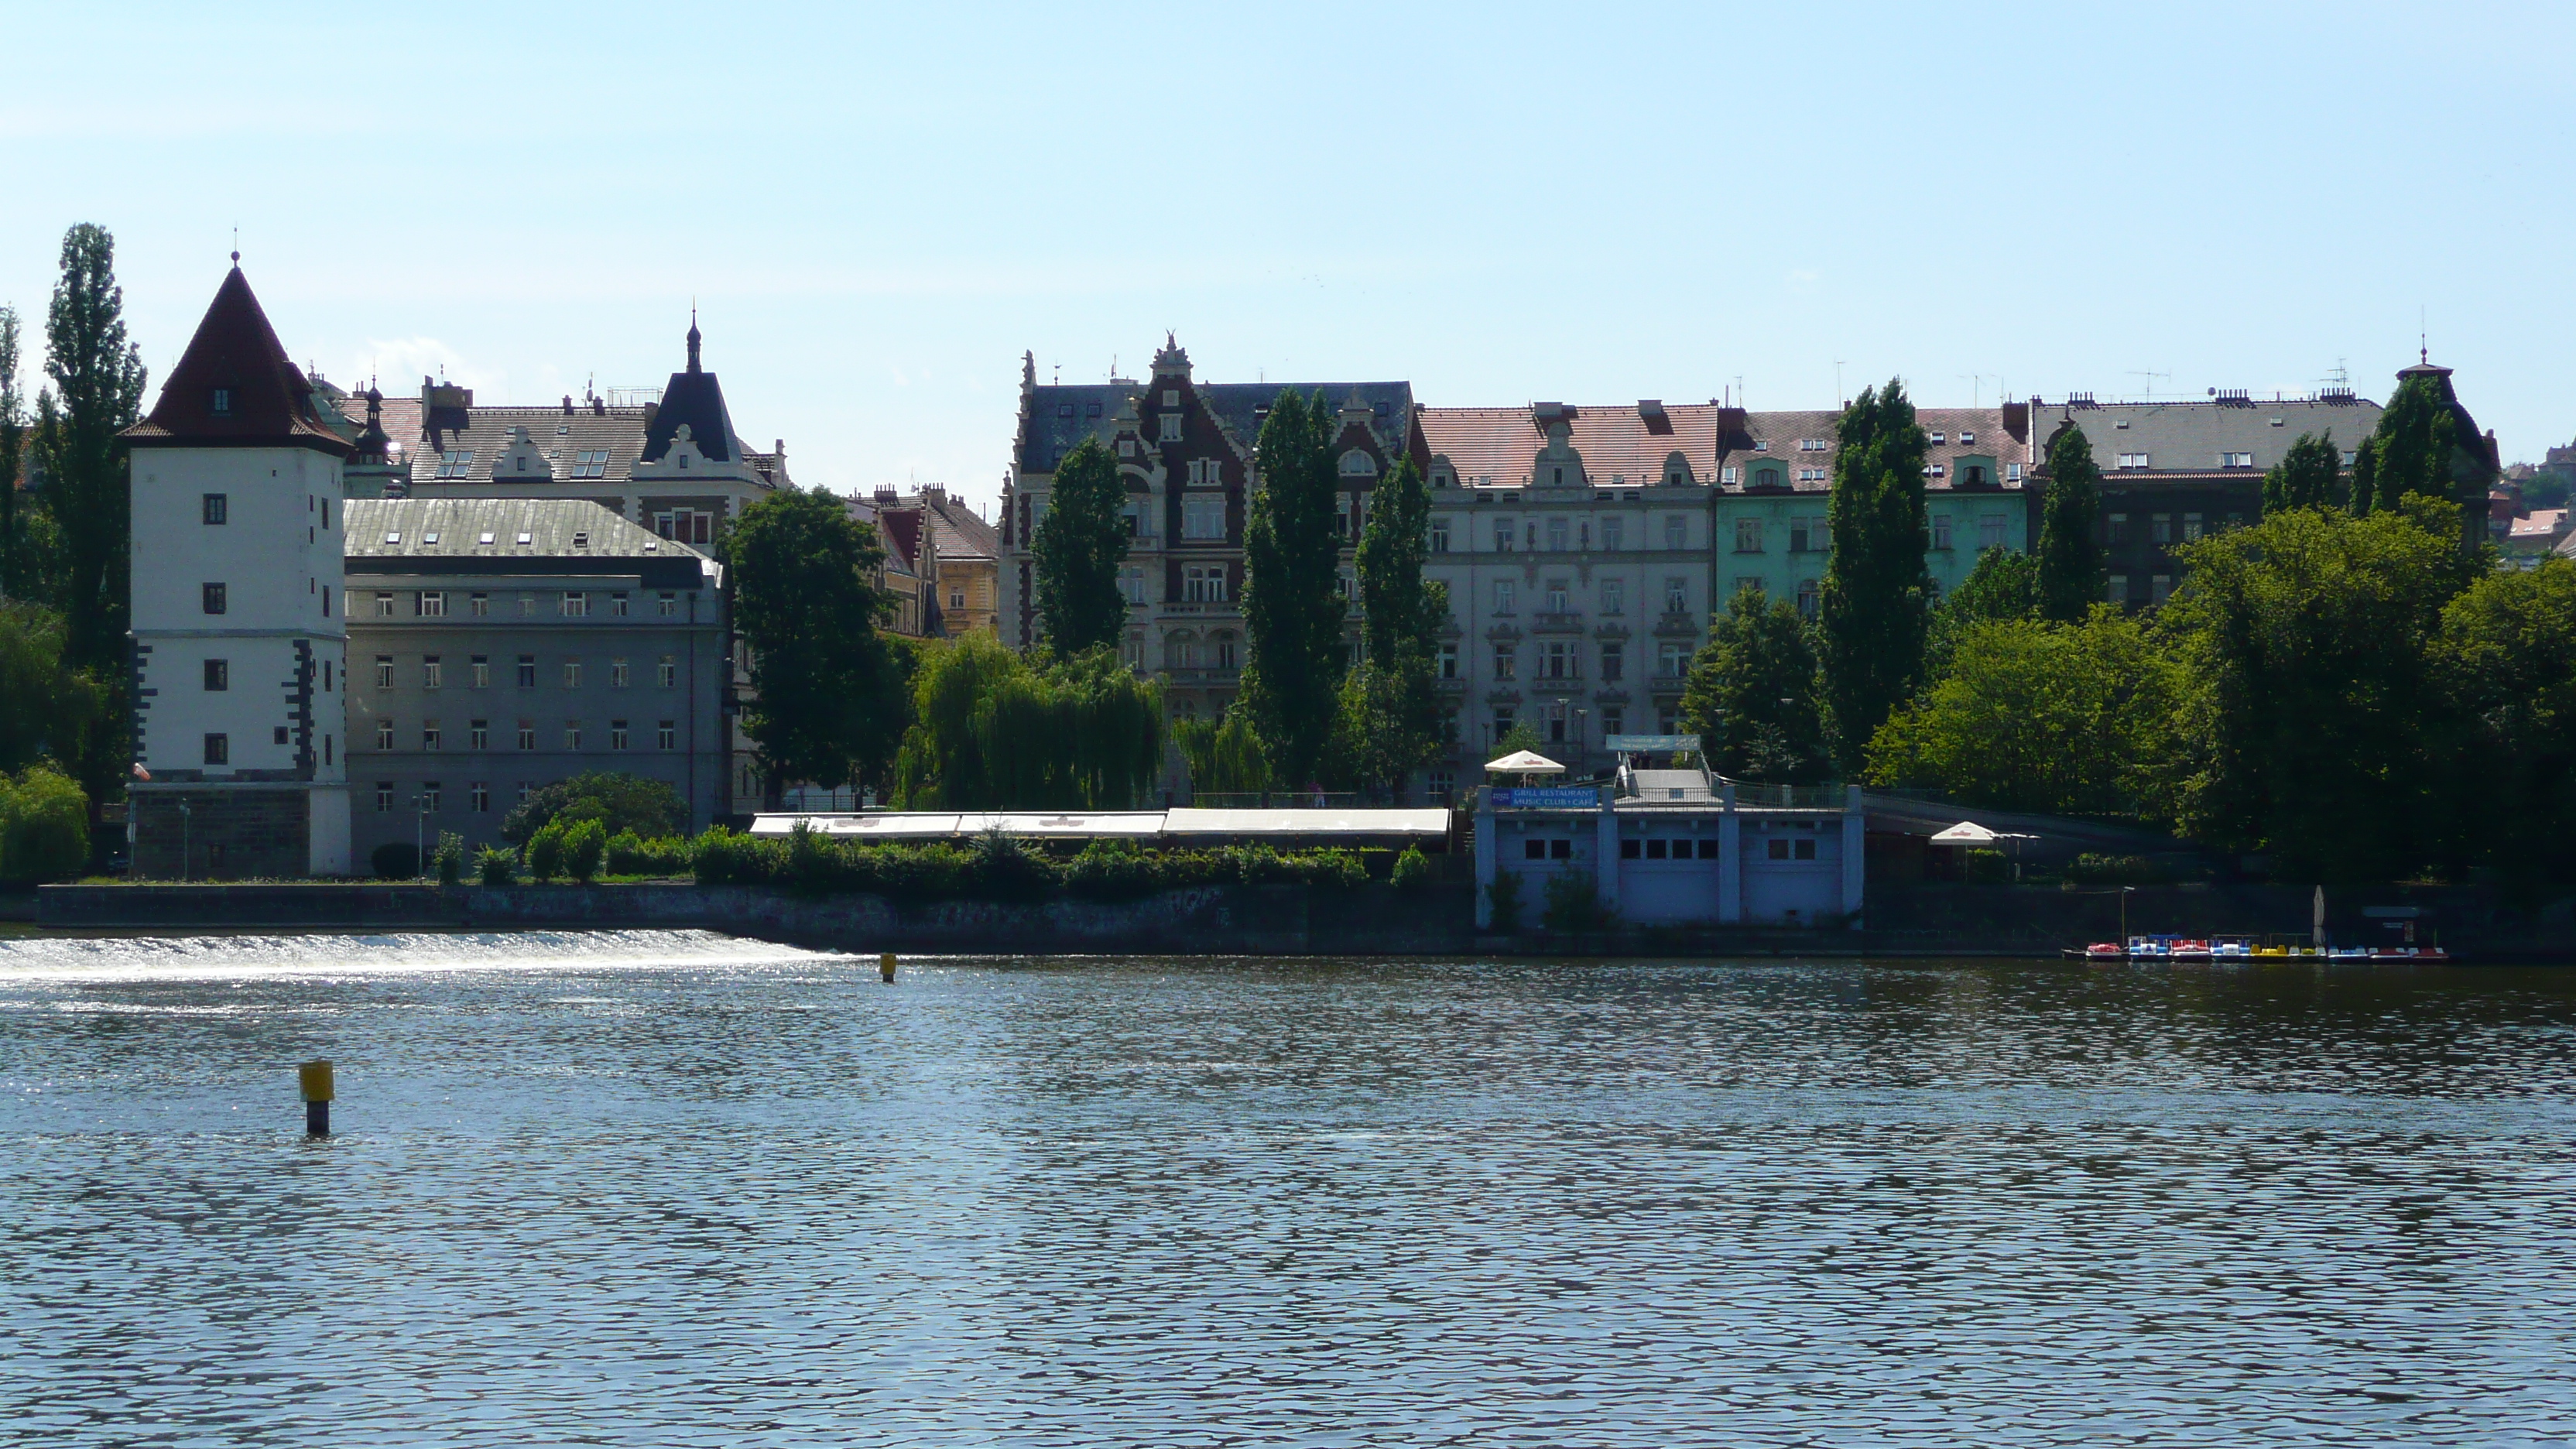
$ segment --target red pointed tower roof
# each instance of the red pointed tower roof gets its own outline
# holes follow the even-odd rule
[[[288,357],[235,260],[186,350],[170,373],[150,414],[123,434],[134,446],[301,446],[346,456],[351,443],[316,412],[312,387]]]

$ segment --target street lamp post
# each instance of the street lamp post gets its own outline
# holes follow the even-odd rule
[[[189,879],[190,861],[190,833],[192,810],[191,803],[184,799],[179,802],[179,810],[182,815],[183,831],[181,870],[181,879],[183,884]]]
[[[425,862],[422,858],[424,840],[426,793],[416,793],[412,802],[415,812],[415,880],[422,879]]]

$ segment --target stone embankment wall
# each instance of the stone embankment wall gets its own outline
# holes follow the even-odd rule
[[[1663,928],[1568,935],[1474,933],[1467,887],[1448,883],[1408,894],[1380,884],[1347,891],[1295,886],[1204,886],[1118,903],[1057,897],[1033,902],[956,901],[901,904],[870,895],[805,899],[762,888],[650,885],[455,887],[356,883],[45,886],[36,898],[41,923],[73,929],[463,929],[695,927],[838,950],[1026,954],[1351,955],[1945,956],[2054,957],[2061,947],[2114,938],[2122,926],[2116,889],[1872,885],[1866,929]],[[2398,944],[2402,934],[2363,913],[2366,906],[2416,906],[2419,941],[2442,944],[2468,960],[2576,962],[2576,900],[2519,908],[2485,887],[2438,887],[2329,894],[2329,930],[2338,943]],[[2301,936],[2309,930],[2313,898],[2309,888],[2252,885],[2141,886],[2127,897],[2130,931]]]

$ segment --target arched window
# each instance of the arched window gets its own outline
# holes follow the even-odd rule
[[[1365,450],[1355,448],[1345,452],[1340,458],[1339,471],[1342,477],[1369,478],[1377,475],[1377,465]]]

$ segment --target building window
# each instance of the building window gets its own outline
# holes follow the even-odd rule
[[[570,475],[575,478],[597,478],[605,476],[610,453],[606,449],[576,450]]]
[[[665,654],[659,657],[657,668],[657,678],[659,687],[667,689],[676,686],[676,660],[674,655]]]
[[[2150,466],[2149,454],[2144,452],[2121,452],[2116,455],[2116,466],[2121,469],[2143,470]]]
[[[1735,526],[1735,551],[1741,553],[1757,553],[1763,550],[1763,525],[1759,519],[1738,519]],[[1675,520],[1667,520],[1668,531]]]
[[[1603,683],[1615,683],[1624,679],[1624,644],[1613,641],[1600,644],[1600,677]],[[1613,728],[1605,724],[1605,728]]]
[[[375,682],[378,690],[390,690],[393,686],[393,675],[394,663],[392,655],[377,655],[375,659]]]
[[[1225,518],[1225,499],[1220,496],[1199,496],[1183,498],[1183,539],[1188,540],[1221,540],[1226,537]]]
[[[222,525],[228,523],[228,495],[221,493],[202,494],[202,522],[207,525]]]
[[[332,599],[333,590],[331,586],[323,586],[320,591],[321,613],[324,618],[332,617],[333,612]]]
[[[516,747],[523,751],[533,751],[536,747],[536,727],[533,719],[522,719],[518,721],[516,731]]]
[[[1818,617],[1820,610],[1820,593],[1819,582],[1814,579],[1806,579],[1799,582],[1796,591],[1796,608],[1801,618],[1812,621]]]
[[[471,812],[478,814],[488,814],[490,810],[490,794],[488,782],[476,781],[469,785],[469,799]]]
[[[1516,647],[1509,644],[1496,644],[1493,650],[1494,678],[1498,681],[1511,681],[1516,679]]]
[[[1550,551],[1566,551],[1569,540],[1569,523],[1567,519],[1559,517],[1547,519],[1547,545]]]
[[[1566,680],[1578,677],[1574,656],[1575,644],[1559,641],[1550,641],[1545,644],[1542,659],[1542,677],[1549,680]]]
[[[2173,542],[2172,518],[2170,514],[2159,513],[2151,516],[2151,541],[2159,546]]]
[[[965,594],[962,588],[951,588],[948,606],[951,610],[962,610],[965,606]],[[1141,578],[1138,592],[1141,596]],[[1132,601],[1138,602],[1142,601],[1140,597]]]
[[[536,655],[524,654],[517,657],[515,675],[516,686],[523,689],[534,689],[537,685],[537,664]]]
[[[1689,603],[1687,579],[1679,577],[1669,577],[1665,579],[1664,610],[1665,614],[1685,614],[1689,612]]]
[[[203,662],[203,689],[212,692],[228,691],[228,661],[223,659],[208,659]]]
[[[581,688],[582,666],[579,660],[566,660],[563,665],[563,687],[569,690]]]
[[[474,592],[469,594],[469,615],[473,617],[487,617],[489,613],[489,595],[483,592]]]
[[[587,593],[576,591],[565,591],[560,595],[559,608],[559,616],[576,618],[587,617],[589,600]]]
[[[1511,519],[1498,519],[1494,526],[1494,551],[1508,553],[1514,550],[1518,535],[1518,526],[1516,521]]]
[[[1980,515],[1978,526],[1980,550],[2006,547],[2007,518],[1999,514]]]
[[[1664,519],[1664,548],[1673,551],[1684,551],[1688,546],[1688,529],[1686,516],[1672,515]],[[1753,547],[1757,552],[1761,546],[1757,523]],[[1739,546],[1741,546],[1741,532],[1739,527]]]
[[[1459,657],[1459,647],[1455,641],[1444,641],[1438,647],[1438,677],[1444,679],[1458,679]]]
[[[1546,611],[1550,613],[1561,614],[1568,612],[1568,592],[1567,581],[1563,579],[1550,579],[1546,585]]]
[[[2114,546],[2127,544],[2128,540],[2128,515],[2122,512],[2115,512],[2107,515],[2106,532],[2107,543]]]
[[[442,688],[443,676],[443,666],[440,656],[424,656],[422,665],[423,675],[423,689],[428,690],[436,690]]]
[[[1225,602],[1227,597],[1227,574],[1226,565],[1189,566],[1184,572],[1184,602]]]
[[[1236,636],[1227,632],[1220,632],[1214,637],[1215,667],[1224,671],[1233,671],[1239,667]]]
[[[1433,519],[1430,527],[1429,542],[1430,551],[1434,553],[1446,553],[1450,551],[1450,522],[1445,518]]]
[[[203,737],[203,752],[205,765],[224,765],[229,763],[229,744],[228,735],[224,733],[206,733]]]
[[[420,591],[416,596],[415,617],[445,617],[446,594],[442,591]]]
[[[1935,550],[1949,550],[1953,548],[1952,520],[1946,516],[1935,516],[1931,521],[1931,532],[1930,547]]]
[[[1619,615],[1624,613],[1624,580],[1613,578],[1601,582],[1599,594],[1602,612],[1606,615]]]
[[[201,599],[202,611],[209,615],[221,615],[227,613],[227,591],[225,583],[209,582],[201,585]]]
[[[434,752],[440,749],[442,733],[439,721],[435,719],[425,719],[422,723],[422,748],[424,752]]]
[[[1507,708],[1497,708],[1494,713],[1494,717],[1491,728],[1493,741],[1498,743],[1513,730],[1515,719],[1513,712]]]
[[[564,748],[568,751],[577,751],[581,749],[582,723],[577,719],[570,719],[565,722],[563,729]]]
[[[434,474],[436,479],[455,479],[469,476],[474,455],[474,449],[448,450],[442,452]]]
[[[1685,643],[1666,641],[1658,645],[1657,675],[1660,679],[1679,679],[1687,676],[1693,651],[1692,646]]]
[[[334,736],[327,733],[323,735],[322,746],[322,761],[325,766],[331,766],[334,762]]]
[[[442,783],[438,781],[424,781],[421,788],[417,807],[424,813],[438,813],[443,809],[442,794]]]
[[[2198,540],[2203,534],[2203,515],[2196,512],[2186,512],[2183,516],[2182,538],[2186,541]]]
[[[524,592],[519,595],[519,613],[521,617],[533,617],[536,611],[536,596],[532,593]]]
[[[2108,574],[2106,594],[2107,601],[2116,604],[2126,603],[2128,597],[2128,580],[2125,575],[2117,573]]]
[[[609,597],[609,616],[620,618],[629,617],[629,594],[621,591],[611,593]]]
[[[321,675],[322,679],[322,691],[327,694],[333,691],[333,668],[330,662],[326,661],[322,665]]]
[[[469,749],[476,752],[489,750],[489,734],[488,719],[471,719],[469,723]]]
[[[2153,574],[2150,581],[2150,603],[2162,604],[2170,595],[2172,586],[2172,577],[2167,574]]]
[[[2230,469],[2251,468],[2253,464],[2253,454],[2249,451],[2227,451],[2220,454],[2220,467]]]
[[[489,688],[490,682],[490,668],[488,656],[476,655],[470,657],[470,672],[471,688],[478,690]]]
[[[623,657],[614,657],[611,663],[611,688],[626,689],[629,683],[629,671],[628,660]]]
[[[522,781],[517,785],[515,804],[525,805],[533,793],[535,787],[532,782]]]
[[[391,813],[394,802],[394,783],[389,781],[377,781],[374,786],[375,806],[377,813]]]
[[[375,615],[381,618],[389,618],[394,616],[394,597],[391,591],[379,591],[375,596]]]
[[[1508,615],[1516,612],[1516,582],[1509,579],[1494,580],[1494,612],[1499,615]]]
[[[391,751],[394,747],[394,723],[389,717],[376,721],[376,748],[380,751]]]
[[[656,731],[656,748],[661,751],[670,751],[676,749],[676,721],[666,719],[659,722]]]
[[[228,388],[215,388],[210,390],[209,401],[210,412],[219,415],[230,415],[232,411],[232,391]]]
[[[609,748],[614,751],[622,751],[628,749],[629,739],[628,721],[622,719],[611,719],[609,736]]]

